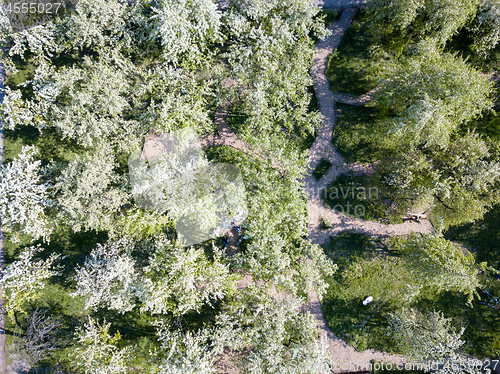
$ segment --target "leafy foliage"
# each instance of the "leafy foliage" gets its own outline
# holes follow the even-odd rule
[[[130,353],[130,347],[123,348],[119,349],[119,343],[121,339],[119,332],[113,335],[109,332],[111,324],[104,321],[102,324],[88,316],[88,322],[84,324],[84,327],[79,327],[76,332],[75,336],[78,346],[75,352],[75,365],[83,369],[88,374],[108,373],[112,374],[127,373],[127,368],[126,364]]]
[[[450,137],[460,124],[480,115],[484,111],[492,107],[493,103],[491,97],[493,86],[484,76],[466,63],[464,59],[447,53],[441,54],[432,43],[425,42],[418,46],[416,55],[405,60],[400,69],[384,82],[376,94],[379,108],[388,116],[383,121],[391,138],[406,144],[446,145]]]
[[[54,192],[59,210],[58,217],[76,231],[93,229],[98,230],[107,230],[111,231],[114,226],[114,220],[123,205],[128,201],[129,197],[123,187],[127,180],[115,172],[116,165],[115,156],[108,147],[104,147],[94,154],[88,154],[83,157],[78,156],[63,169],[54,184]]]
[[[151,257],[149,266],[144,269],[146,276],[141,283],[139,296],[143,305],[140,310],[150,312],[154,314],[164,314],[170,312],[177,316],[182,315],[192,310],[199,311],[201,306],[205,304],[210,305],[235,291],[235,276],[230,274],[228,266],[224,262],[222,254],[218,248],[214,247],[214,256],[212,262],[207,258],[202,248],[196,249],[192,247],[185,249],[163,238],[154,243],[155,250]]]
[[[222,36],[220,32],[221,24],[221,13],[217,9],[217,5],[211,0],[196,1],[192,0],[163,0],[159,2],[158,7],[153,7],[154,16],[152,16],[153,22],[151,35],[149,37],[152,42],[159,38],[162,46],[161,57],[168,63],[176,65],[182,62],[189,64],[199,64],[213,53],[213,47],[216,42],[222,41]]]
[[[55,28],[55,37],[58,47],[72,53],[83,50],[96,52],[105,55],[110,49],[121,51],[128,51],[133,48],[134,34],[131,23],[138,17],[137,5],[132,2],[120,0],[105,1],[87,0],[83,0],[77,2],[73,10],[65,17],[58,18]]]
[[[241,105],[242,111],[247,117],[243,133],[245,140],[250,141],[264,133],[293,133],[297,130],[311,133],[319,126],[320,119],[317,113],[307,113],[310,96],[306,88],[312,84],[309,74],[313,47],[309,34],[312,32],[320,36],[325,36],[324,27],[320,20],[313,18],[319,10],[306,0],[268,1],[252,0],[247,2],[230,1],[230,9],[224,16],[225,32],[231,41],[224,56],[228,61],[231,73],[239,87],[247,87],[247,93],[243,96]]]
[[[419,236],[414,234],[406,240],[402,239],[397,242],[396,247],[405,261],[405,265],[413,272],[415,278],[415,282],[425,286],[435,287],[437,292],[448,291],[462,292],[467,295],[468,303],[472,303],[474,296],[478,296],[476,289],[481,286],[479,282],[478,273],[478,268],[484,271],[487,269],[486,263],[476,264],[475,260],[472,254],[456,246],[453,242],[449,241],[438,235]]]
[[[431,312],[427,314],[421,313],[414,309],[405,309],[393,314],[389,314],[389,333],[391,338],[395,340],[400,352],[418,361],[427,360],[437,360],[454,357],[459,349],[465,342],[460,339],[465,329],[464,328],[457,332],[452,325],[451,320],[444,317],[442,313],[438,312]]]
[[[11,163],[4,165],[0,165],[0,216],[3,228],[15,234],[14,239],[22,232],[36,238],[42,237],[47,240],[51,231],[51,226],[48,219],[45,214],[45,209],[52,205],[48,190],[48,183],[43,183],[42,179],[44,171],[39,160],[33,160],[37,152],[36,147],[30,146],[24,146],[20,155]]]
[[[327,160],[326,159],[322,159],[320,163],[314,171],[313,174],[316,179],[316,180],[320,180],[323,175],[328,172],[328,170],[332,164]]]
[[[482,217],[486,211],[498,201],[499,197],[496,188],[500,175],[497,151],[488,148],[488,143],[475,134],[469,133],[463,137],[459,137],[447,147],[422,150],[413,149],[404,153],[399,153],[381,163],[381,171],[386,175],[386,183],[394,188],[394,193],[401,204],[401,211],[405,206],[411,209],[427,211],[436,226],[446,229],[448,226],[473,221]]]
[[[480,11],[474,20],[473,24],[470,28],[474,35],[474,40],[473,49],[474,49],[483,55],[485,55],[500,42],[500,2],[497,0],[487,0],[482,2]]]
[[[45,287],[45,281],[53,276],[60,275],[61,266],[54,266],[54,262],[61,256],[53,253],[46,259],[34,259],[35,255],[43,249],[39,246],[32,246],[23,250],[16,261],[6,267],[2,272],[1,282],[5,292],[5,310],[12,319],[15,312],[25,312],[24,307],[25,303],[36,300],[41,294],[41,290]]]
[[[134,299],[134,286],[136,285],[138,276],[134,267],[136,263],[130,254],[133,249],[133,242],[122,240],[118,242],[111,242],[106,245],[98,245],[86,259],[84,265],[75,269],[76,291],[71,294],[72,297],[80,296],[85,299],[85,308],[93,308],[97,311],[97,307],[106,306],[112,310],[116,310],[122,313],[129,311],[135,306]]]
[[[227,332],[222,337],[231,341],[231,346],[237,349],[252,347],[248,354],[234,357],[244,373],[274,372],[299,373],[309,373],[326,372],[330,370],[331,360],[327,350],[327,344],[324,338],[318,339],[315,318],[308,312],[300,312],[300,306],[303,300],[290,296],[277,294],[270,296],[268,291],[252,285],[237,295],[238,304],[229,308],[228,312],[219,316],[218,321],[219,326],[226,326],[222,331]],[[229,333],[227,326],[233,327]]]
[[[377,0],[370,0],[367,4],[371,27],[374,33],[391,37],[397,36],[400,43],[404,37],[408,39],[413,38],[417,41],[427,37],[435,38],[439,43],[443,45],[476,14],[476,10],[479,0],[460,0],[456,1],[450,0],[443,1],[435,0],[399,0],[395,1]]]
[[[151,372],[157,374],[182,374],[186,373],[195,374],[213,374],[217,372],[214,364],[217,357],[222,351],[218,341],[213,339],[215,334],[213,329],[203,329],[195,333],[189,332],[183,333],[177,329],[173,331],[161,323],[158,323],[158,339],[161,343],[161,351],[153,357]]]

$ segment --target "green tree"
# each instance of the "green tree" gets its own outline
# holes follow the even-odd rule
[[[189,65],[201,65],[208,62],[216,50],[216,42],[223,42],[223,36],[220,31],[221,25],[221,14],[213,0],[196,1],[192,0],[162,0],[152,9],[154,13],[152,31],[149,37],[152,41],[159,39],[161,43],[161,58],[166,62],[175,65],[182,63]]]
[[[497,0],[486,0],[481,3],[480,10],[469,29],[473,34],[474,41],[473,48],[481,54],[485,56],[500,42],[500,2]]]
[[[388,332],[390,336],[396,344],[398,352],[420,362],[430,360],[438,361],[456,357],[458,351],[465,343],[461,338],[465,328],[458,330],[452,325],[451,319],[447,318],[440,312],[422,313],[415,309],[404,309],[394,313],[388,313],[389,325]]]
[[[455,138],[448,146],[422,149],[411,148],[405,151],[401,151],[382,161],[380,170],[385,176],[385,180],[398,202],[402,212],[406,209],[425,211],[436,226],[445,229],[451,226],[480,219],[489,209],[499,201],[498,186],[500,179],[500,162],[498,152],[495,147],[474,133],[469,133],[464,136]]]
[[[320,339],[316,328],[317,322],[312,314],[300,310],[303,299],[277,293],[265,288],[250,284],[246,289],[234,296],[238,302],[233,306],[229,306],[228,310],[217,317],[218,332],[214,336],[219,336],[223,344],[235,349],[235,354],[232,358],[244,373],[270,373],[283,372],[293,374],[327,372],[331,371],[332,362],[324,337]],[[252,350],[245,355],[239,355],[237,350],[252,346]]]
[[[472,19],[476,13],[479,0],[398,0],[394,1],[380,0],[368,0],[367,7],[370,28],[374,33],[392,40],[394,49],[402,50],[410,41],[417,42],[428,37],[434,38],[442,46]]]
[[[311,97],[306,88],[313,84],[309,74],[312,62],[313,42],[310,37],[311,33],[322,38],[326,33],[320,19],[314,17],[320,10],[309,1],[305,0],[268,1],[253,0],[244,2],[230,1],[230,10],[224,14],[223,23],[225,32],[228,36],[227,52],[223,54],[229,65],[229,72],[234,79],[236,88],[245,88],[242,94],[238,96],[235,104],[239,106],[239,112],[248,118],[239,130],[247,142],[257,139],[267,133],[286,133],[292,136],[297,133],[303,134],[312,133],[320,126],[320,118],[317,113],[308,113],[308,105]]]
[[[460,292],[466,295],[470,304],[477,293],[476,289],[481,286],[478,275],[480,270],[484,271],[488,268],[486,263],[476,264],[474,257],[471,253],[463,249],[454,243],[445,239],[437,234],[421,236],[414,234],[407,239],[400,238],[396,243],[396,248],[405,262],[405,266],[413,272],[415,278],[415,282],[421,286],[432,287],[438,292],[447,291],[451,291]]]
[[[76,281],[76,291],[69,295],[75,297],[79,296],[85,299],[85,308],[92,308],[96,310],[100,307],[104,306],[111,310],[116,310],[122,313],[132,310],[135,305],[135,288],[137,284],[138,275],[136,269],[136,262],[131,255],[134,248],[134,242],[124,239],[115,242],[113,241],[104,245],[99,244],[85,260],[84,265],[76,267],[74,278]]]
[[[381,121],[382,128],[386,130],[390,140],[399,143],[414,145],[446,145],[451,135],[455,132],[459,125],[479,116],[486,110],[492,108],[493,103],[491,98],[493,90],[493,84],[478,71],[469,65],[463,58],[447,53],[441,53],[432,42],[426,41],[417,45],[414,55],[404,60],[399,70],[383,82],[376,94],[377,104],[385,116]]]
[[[75,231],[98,230],[104,230],[113,231],[116,218],[125,204],[131,199],[125,188],[127,182],[124,176],[116,173],[117,164],[115,160],[116,155],[108,147],[104,146],[94,154],[88,154],[83,157],[78,156],[65,167],[56,178],[53,188],[57,206],[59,210],[57,217]]]
[[[23,250],[18,259],[9,265],[2,271],[1,280],[2,286],[5,291],[5,310],[12,319],[15,312],[25,312],[24,308],[24,304],[28,302],[33,301],[40,297],[41,291],[46,286],[46,280],[61,274],[62,266],[54,264],[61,255],[53,253],[46,259],[35,259],[34,256],[43,249],[39,246],[32,246]]]
[[[66,292],[87,298],[81,307],[92,308],[105,315],[117,311],[128,314],[135,307],[166,321],[177,317],[178,324],[159,334],[161,359],[151,365],[160,372],[212,372],[215,357],[221,350],[224,334],[233,328],[221,323],[219,329],[194,330],[180,318],[216,304],[225,311],[237,304],[237,325],[245,331],[245,340],[223,341],[230,347],[258,347],[250,361],[246,360],[246,370],[280,370],[301,373],[316,365],[326,368],[325,343],[318,344],[313,316],[296,310],[308,291],[326,292],[325,275],[332,274],[336,268],[320,247],[307,240],[307,210],[302,181],[306,170],[305,155],[299,146],[302,138],[320,125],[320,114],[308,112],[311,58],[314,46],[310,35],[326,35],[321,20],[314,18],[318,11],[308,0],[230,2],[230,11],[220,15],[213,1],[165,0],[158,2],[84,0],[54,22],[15,34],[9,31],[3,16],[1,25],[9,51],[3,61],[11,68],[15,59],[26,59],[35,66],[35,73],[16,87],[8,87],[1,109],[3,122],[9,130],[28,125],[39,130],[42,141],[49,127],[73,145],[66,158],[52,164],[46,155],[40,155],[50,171],[42,178],[35,172],[29,182],[51,198],[55,209],[44,209],[50,220],[71,231],[104,231],[111,240],[98,246],[71,271],[76,287]],[[251,156],[234,151],[232,161],[240,166],[248,193],[249,216],[244,224],[247,238],[233,257],[210,243],[183,248],[170,231],[173,223],[168,209],[148,211],[134,200],[126,175],[126,158],[154,132],[170,132],[193,126],[202,134],[212,134],[218,125],[212,120],[214,109],[231,98],[238,111],[248,118],[237,133],[252,149]],[[110,333],[111,326],[90,320],[77,334],[76,363],[87,372],[125,372],[127,348],[121,349],[119,339]],[[249,272],[256,282],[264,282],[268,287],[260,296],[237,298],[236,280]],[[293,294],[286,302],[268,299],[273,289]],[[236,83],[231,89],[221,84],[230,76]],[[33,170],[38,169],[38,161],[29,160]],[[220,319],[231,319],[231,313],[222,313]],[[251,311],[252,319],[248,321],[246,311]]]
[[[48,192],[48,184],[42,182],[44,171],[41,165],[41,161],[33,159],[38,150],[32,146],[24,146],[20,155],[12,162],[6,165],[0,165],[0,217],[2,221],[3,228],[13,234],[13,239],[18,240],[18,235],[22,233],[29,235],[36,239],[41,238],[48,240],[52,228],[49,220],[44,211],[53,204]]]
[[[97,321],[88,316],[88,323],[85,323],[83,328],[78,326],[75,336],[77,347],[75,351],[75,365],[84,370],[86,374],[100,374],[104,373],[109,374],[127,373],[127,361],[130,359],[131,347],[120,348],[119,345],[121,338],[119,331],[113,335],[110,334],[110,330],[111,324],[105,321],[101,324]]]

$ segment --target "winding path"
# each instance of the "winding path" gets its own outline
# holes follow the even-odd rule
[[[412,232],[429,233],[433,230],[429,221],[414,222],[410,221],[400,224],[384,224],[352,217],[324,207],[321,201],[321,195],[326,187],[330,184],[340,175],[350,170],[355,169],[353,164],[349,165],[331,143],[332,132],[336,123],[335,114],[335,101],[353,105],[363,105],[371,99],[373,91],[358,98],[345,94],[332,92],[325,72],[327,67],[329,55],[338,47],[346,29],[350,26],[358,10],[350,8],[343,11],[340,20],[329,27],[332,35],[316,45],[311,72],[315,90],[323,120],[322,126],[309,152],[308,167],[308,174],[304,181],[308,195],[308,212],[310,220],[309,231],[309,237],[313,243],[322,244],[326,243],[331,236],[347,230],[360,233],[384,236],[388,235],[392,236],[405,235]],[[312,173],[323,158],[327,160],[332,164],[327,173],[317,182]],[[322,217],[332,227],[327,230],[320,230],[320,221]]]
[[[327,242],[330,237],[346,230],[363,233],[381,235],[401,235],[411,232],[430,232],[431,228],[429,223],[421,224],[409,222],[399,225],[388,225],[353,218],[323,206],[321,200],[321,192],[341,174],[352,169],[352,165],[348,165],[344,159],[331,143],[332,134],[335,124],[335,101],[353,104],[353,100],[359,105],[364,104],[349,95],[335,94],[331,91],[326,72],[329,55],[338,47],[346,29],[351,25],[353,19],[356,15],[358,9],[346,9],[342,13],[339,21],[330,25],[331,36],[320,42],[315,49],[311,73],[314,83],[314,87],[323,119],[323,124],[309,152],[308,167],[308,174],[305,179],[305,184],[308,195],[309,237],[313,243],[323,244]],[[335,371],[354,371],[366,369],[371,360],[391,362],[403,362],[403,357],[376,351],[372,349],[361,352],[357,351],[333,333],[326,323],[321,305],[317,294],[311,293],[309,311],[316,317],[321,335],[327,337],[331,354],[337,366]],[[317,182],[312,174],[323,158],[328,160],[332,164],[327,173]],[[325,219],[332,227],[328,230],[320,230],[320,218]],[[371,95],[364,95],[362,101],[368,101]],[[361,364],[361,367],[351,366]]]
[[[329,26],[332,35],[316,45],[311,72],[322,118],[322,126],[308,154],[308,173],[304,180],[308,196],[309,238],[313,243],[322,244],[326,243],[330,237],[346,230],[361,233],[383,236],[405,235],[412,232],[429,233],[433,230],[429,221],[416,222],[408,221],[402,224],[390,225],[354,218],[323,206],[321,200],[321,192],[340,175],[348,171],[359,169],[360,164],[348,164],[330,142],[335,124],[335,101],[353,105],[363,105],[372,99],[373,91],[359,97],[339,93],[334,93],[330,90],[328,78],[325,74],[329,56],[338,46],[346,30],[351,24],[358,11],[356,8],[348,8],[342,12],[340,20]],[[318,295],[314,293],[309,293],[310,303],[304,308],[316,317],[320,334],[327,337],[330,352],[335,363],[335,371],[354,371],[367,369],[371,360],[399,363],[405,361],[402,356],[379,352],[372,349],[360,352],[335,335],[327,325]],[[201,139],[201,146],[216,145],[226,145],[241,149],[246,153],[251,153],[251,149],[245,142],[238,140],[236,135],[227,124],[225,120],[229,103],[227,102],[221,105],[216,115],[219,135]],[[317,182],[312,173],[324,157],[332,164],[327,173]],[[237,369],[229,362],[227,353],[218,362],[219,372],[229,374],[238,373]],[[325,219],[332,227],[327,230],[320,230],[320,218]]]
[[[389,225],[353,218],[323,206],[321,200],[321,192],[340,175],[350,170],[355,170],[360,165],[348,164],[331,143],[332,132],[335,126],[335,102],[353,105],[363,105],[371,100],[373,92],[357,97],[343,93],[331,92],[326,74],[325,74],[329,56],[338,46],[346,29],[350,26],[359,6],[365,5],[366,0],[313,0],[314,4],[326,8],[344,9],[338,22],[333,23],[329,28],[333,35],[316,45],[311,72],[315,90],[323,120],[322,126],[310,150],[308,157],[308,174],[304,180],[308,197],[308,212],[310,220],[309,237],[313,243],[322,244],[326,243],[330,237],[347,230],[354,232],[383,236],[391,236],[404,235],[412,232],[429,233],[433,230],[428,221],[416,222],[409,221],[402,224]],[[310,303],[307,308],[316,318],[321,335],[326,335],[332,357],[339,366],[339,371],[353,371],[362,369],[372,360],[391,362],[403,362],[403,357],[376,351],[372,349],[361,352],[357,351],[333,333],[326,323],[318,294],[310,293]],[[216,114],[219,135],[201,139],[201,146],[218,145],[225,145],[240,149],[247,153],[258,157],[246,143],[238,138],[225,121],[229,103],[224,103]],[[324,157],[332,164],[328,172],[317,182],[312,173]],[[0,371],[5,373],[5,364],[3,350],[3,313],[1,313],[2,299],[0,294]],[[235,373],[239,372],[227,360],[223,360],[219,368],[225,373]],[[332,227],[327,230],[320,230],[320,218],[325,219]],[[0,66],[0,103],[3,97],[3,70]],[[2,264],[3,248],[1,226],[0,222],[0,268]],[[3,147],[3,135],[0,131],[0,163]],[[500,78],[500,73],[491,78],[497,82]],[[361,367],[352,367],[361,363]]]

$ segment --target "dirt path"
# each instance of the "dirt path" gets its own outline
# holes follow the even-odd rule
[[[358,98],[348,95],[331,93],[326,71],[329,55],[338,47],[346,29],[350,26],[358,9],[347,9],[342,12],[340,20],[329,27],[333,34],[318,44],[315,49],[311,73],[319,106],[323,119],[323,124],[309,152],[308,167],[308,174],[305,180],[306,190],[308,194],[308,212],[310,220],[309,231],[309,237],[313,243],[322,244],[326,243],[330,237],[346,230],[362,233],[381,235],[402,235],[414,232],[430,232],[431,228],[429,223],[421,224],[410,222],[399,225],[384,225],[380,223],[356,219],[323,206],[321,200],[321,194],[324,189],[341,174],[351,169],[339,152],[334,148],[331,142],[332,133],[335,125],[335,100],[349,104],[362,105],[371,99],[371,93]],[[359,352],[335,335],[330,329],[326,323],[318,295],[310,294],[310,302],[309,310],[317,319],[320,333],[327,336],[329,344],[329,349],[336,364],[335,371],[353,371],[365,369],[368,363],[372,360],[391,362],[404,362],[402,357],[372,350]],[[323,157],[332,164],[328,172],[317,182],[312,173]],[[320,230],[320,218],[325,219],[331,226],[330,230]],[[354,366],[360,364],[361,368]]]
[[[331,143],[332,134],[335,124],[334,101],[344,102],[348,104],[361,105],[371,100],[372,92],[357,98],[350,95],[331,92],[326,72],[329,55],[338,47],[346,29],[350,26],[356,14],[357,9],[346,9],[342,14],[340,20],[328,27],[332,31],[332,35],[316,45],[311,73],[314,82],[315,90],[323,120],[323,124],[309,152],[308,167],[308,174],[305,180],[306,190],[308,194],[308,213],[311,222],[309,228],[310,233],[309,237],[314,243],[323,244],[333,235],[348,230],[360,233],[395,236],[408,234],[412,232],[429,233],[433,230],[429,221],[416,222],[408,221],[402,224],[388,225],[349,216],[323,206],[321,199],[321,195],[326,187],[330,184],[340,175],[348,171],[360,167],[360,165],[349,165]],[[326,174],[318,182],[312,174],[323,158],[329,161],[332,165]],[[327,230],[320,230],[320,221],[321,217],[332,227]]]
[[[322,126],[309,152],[308,159],[308,173],[304,180],[308,196],[309,238],[313,243],[322,244],[326,243],[330,237],[347,230],[360,233],[384,236],[395,236],[409,234],[413,232],[430,233],[433,229],[428,221],[415,222],[409,221],[402,224],[388,225],[349,216],[323,206],[321,200],[321,192],[340,175],[350,170],[360,173],[367,170],[373,172],[373,165],[366,167],[359,164],[348,164],[330,142],[335,124],[335,101],[353,105],[363,105],[372,99],[373,91],[359,97],[339,93],[333,93],[330,89],[328,78],[325,74],[329,56],[338,46],[346,30],[351,24],[358,11],[357,9],[347,9],[342,12],[340,20],[329,27],[332,35],[316,45],[311,72],[315,90],[323,120]],[[336,372],[361,370],[366,369],[371,360],[383,361],[396,363],[405,361],[402,356],[388,354],[370,349],[360,353],[333,333],[326,323],[318,294],[310,293],[310,304],[305,308],[314,315],[318,322],[318,328],[321,335],[326,335],[334,362]],[[227,105],[222,105],[216,116],[216,121],[219,125],[218,136],[210,136],[201,140],[202,146],[215,145],[225,145],[241,149],[249,155],[252,151],[245,142],[241,141],[226,123]],[[218,361],[219,373],[236,374],[237,370],[229,361],[229,356],[226,352]],[[328,172],[317,182],[312,173],[319,164],[322,158],[326,159],[332,164]],[[329,230],[320,230],[320,224],[321,217],[332,226]]]

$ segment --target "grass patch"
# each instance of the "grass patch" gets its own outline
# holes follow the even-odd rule
[[[14,74],[10,74],[6,77],[5,81],[5,85],[10,87],[13,90],[19,89],[21,92],[24,98],[32,98],[31,83],[26,87],[20,86],[18,85],[32,79],[36,68],[30,57],[24,60],[18,55],[12,57],[13,62],[15,66],[18,71]]]
[[[379,221],[383,223],[402,223],[403,221],[399,212],[391,209],[391,203],[390,196],[385,194],[383,186],[376,178],[372,177],[364,176],[342,175],[326,189],[322,196],[327,205],[334,209],[351,216],[371,220]]]
[[[240,133],[245,127],[245,123],[248,117],[241,109],[241,102],[234,102],[230,107],[228,112],[228,116],[226,118],[227,123],[236,134]]]
[[[323,158],[320,163],[314,171],[313,174],[316,180],[319,181],[323,175],[327,173],[332,164],[327,160]]]
[[[343,232],[324,246],[325,253],[340,267],[335,275],[327,279],[330,286],[322,302],[326,320],[333,332],[360,350],[371,348],[392,352],[395,348],[385,335],[387,324],[386,316],[388,312],[396,312],[400,307],[406,292],[404,284],[412,282],[412,275],[399,265],[398,258],[390,250],[392,240],[372,238],[366,235]],[[415,307],[424,312],[442,311],[447,318],[452,318],[455,327],[467,326],[463,335],[465,353],[481,358],[494,358],[500,356],[500,311],[489,306],[480,304],[478,299],[474,300],[472,306],[467,305],[467,297],[454,291],[438,293],[430,288],[423,288],[420,293],[408,306]],[[500,206],[497,206],[479,222],[450,228],[445,234],[446,239],[462,242],[472,250],[477,262],[484,261],[497,268],[500,264],[500,252],[498,251]],[[500,298],[500,281],[495,275],[481,274],[480,281],[483,286],[478,292],[482,301],[488,301],[483,289]],[[361,303],[362,299],[370,295],[374,297],[374,301],[365,307]]]
[[[369,163],[378,160],[379,148],[376,139],[375,122],[378,117],[378,111],[373,101],[363,106],[354,106],[342,104],[337,104],[337,109],[342,112],[337,118],[337,123],[333,131],[332,140],[333,144],[348,162],[354,162]]]
[[[213,162],[220,163],[236,163],[243,158],[248,157],[244,152],[238,149],[228,146],[222,145],[224,146],[213,146],[205,147],[203,150],[208,160]]]
[[[370,348],[375,348],[391,352],[393,347],[385,334],[387,323],[385,316],[386,312],[395,310],[399,306],[398,301],[401,297],[400,284],[406,281],[407,273],[401,272],[397,264],[397,259],[387,257],[385,250],[387,244],[381,239],[348,232],[344,232],[332,238],[324,247],[325,252],[338,264],[339,268],[335,275],[327,279],[330,286],[322,302],[326,321],[335,334],[360,351]],[[374,301],[366,306],[361,303],[368,296],[373,296]],[[380,276],[380,271],[384,271],[384,277]]]
[[[368,34],[365,25],[365,13],[362,11],[350,28],[346,30],[345,34],[339,46],[335,52],[330,55],[327,70],[327,75],[329,79],[332,91],[342,92],[358,96],[368,92],[376,87],[379,79],[384,77],[388,73],[396,68],[397,62],[393,56],[385,52],[377,46],[377,41],[373,36]]]
[[[5,130],[5,139],[4,152],[5,162],[10,162],[21,152],[23,145],[33,145],[37,147],[39,151],[37,158],[45,162],[52,160],[59,162],[67,162],[73,160],[76,154],[80,154],[83,149],[73,139],[63,139],[55,128],[48,128],[43,130],[43,133],[39,130],[31,126],[17,126],[15,130]]]

